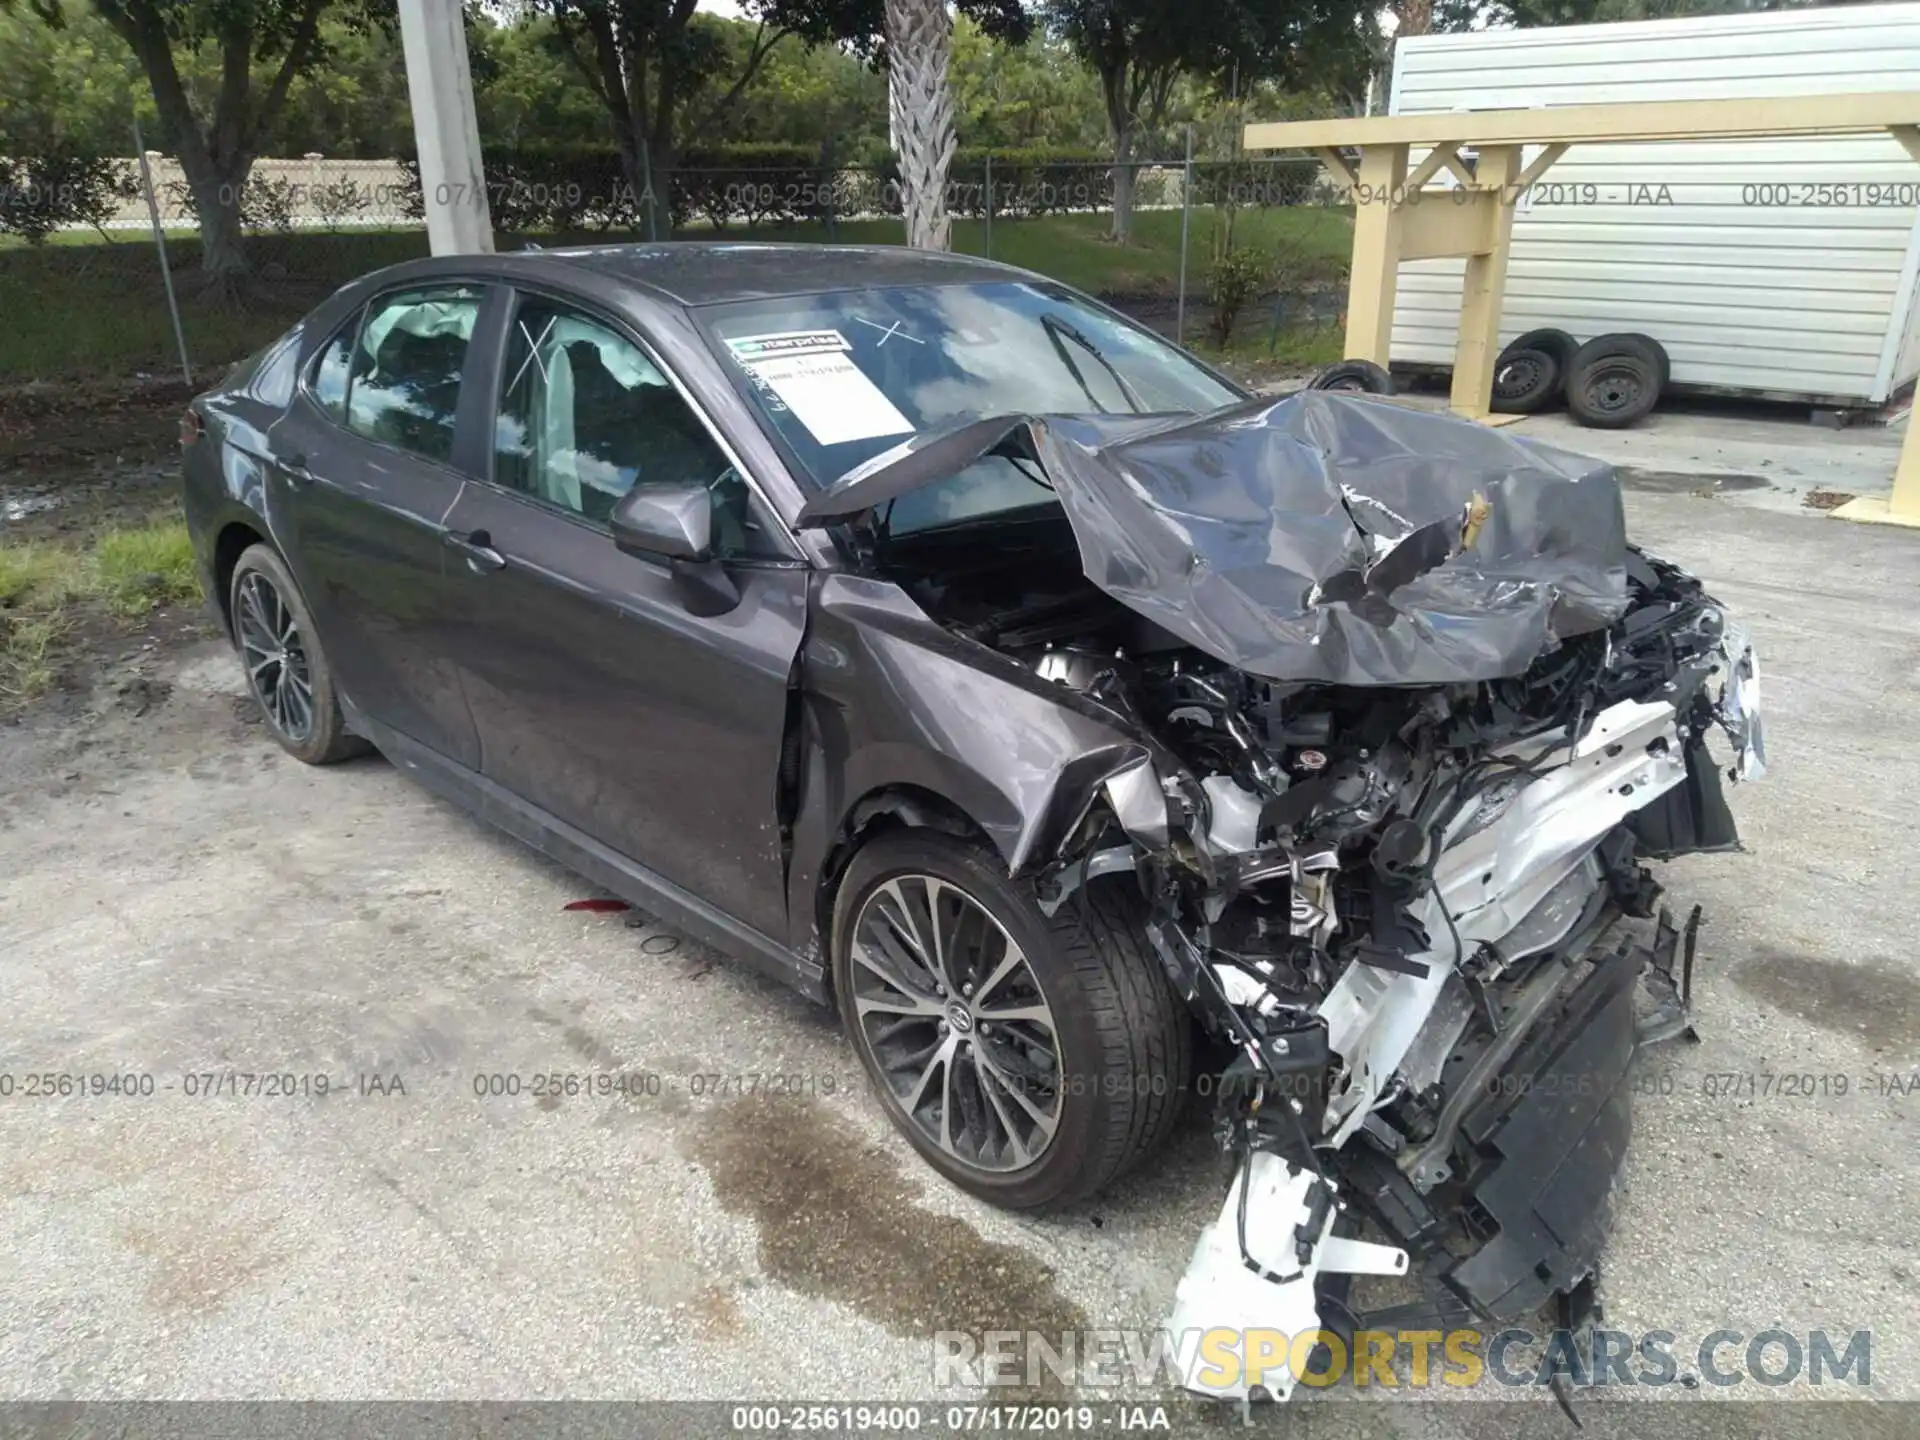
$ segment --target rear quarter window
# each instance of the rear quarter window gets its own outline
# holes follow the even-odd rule
[[[309,380],[308,391],[315,404],[335,422],[344,424],[346,416],[346,403],[353,347],[359,328],[360,312],[356,312],[328,341],[315,361]]]
[[[251,398],[275,408],[284,408],[293,399],[298,375],[300,330],[296,329],[268,348],[261,358],[245,388]]]

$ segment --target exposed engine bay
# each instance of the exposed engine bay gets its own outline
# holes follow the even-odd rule
[[[1549,619],[1520,665],[1491,658],[1485,678],[1398,684],[1291,680],[1233,663],[1170,629],[1117,585],[1094,584],[1087,519],[1062,488],[1067,511],[1000,528],[992,546],[938,532],[884,543],[875,562],[945,628],[1010,659],[1141,738],[1149,757],[1110,777],[1037,880],[1044,906],[1069,905],[1093,876],[1132,873],[1150,902],[1149,940],[1177,989],[1232,1058],[1220,1083],[1216,1131],[1239,1169],[1217,1220],[1202,1234],[1167,1327],[1350,1331],[1365,1320],[1346,1301],[1353,1274],[1418,1275],[1431,1301],[1414,1321],[1501,1321],[1591,1297],[1630,1121],[1622,1081],[1636,1047],[1687,1032],[1698,911],[1676,925],[1645,860],[1739,847],[1721,781],[1763,772],[1757,663],[1746,635],[1690,574],[1618,542],[1611,599],[1586,575],[1577,624],[1550,594],[1534,610]],[[1371,538],[1374,571],[1410,539],[1428,552],[1387,583],[1329,599],[1320,580],[1304,605],[1340,604],[1355,632],[1401,621],[1394,599],[1472,549],[1488,502],[1468,484],[1468,502]],[[1299,1377],[1269,1370],[1264,1387],[1283,1399]],[[1215,1390],[1196,1372],[1187,1383],[1206,1393],[1245,1396],[1245,1381]],[[1601,466],[1580,503],[1614,482]]]

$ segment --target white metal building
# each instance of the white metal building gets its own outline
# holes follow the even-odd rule
[[[1731,142],[1573,146],[1518,203],[1501,335],[1503,342],[1528,329],[1553,325],[1584,339],[1609,331],[1644,331],[1668,347],[1673,384],[1853,406],[1881,403],[1920,373],[1920,305],[1916,305],[1916,268],[1920,263],[1920,166],[1890,135]],[[1395,115],[1595,103],[1892,91],[1920,85],[1920,4],[1904,3],[1606,25],[1423,36],[1398,42],[1389,108]],[[1401,266],[1392,342],[1395,363],[1451,364],[1463,261],[1412,261]]]

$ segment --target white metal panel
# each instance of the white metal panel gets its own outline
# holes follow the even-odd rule
[[[1677,383],[1878,401],[1920,370],[1920,335],[1913,336],[1915,246],[1920,234],[1920,165],[1891,137],[1851,136],[1729,142],[1573,146],[1521,200],[1516,216],[1502,325],[1502,341],[1534,327],[1555,326],[1584,339],[1607,330],[1638,330],[1667,346]],[[1903,3],[1604,25],[1418,37],[1397,44],[1390,108],[1396,114],[1653,100],[1758,97],[1906,89],[1920,76],[1920,4]],[[1463,261],[1409,261],[1401,268],[1392,347],[1396,361],[1452,363]]]

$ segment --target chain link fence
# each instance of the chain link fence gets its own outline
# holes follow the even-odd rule
[[[946,182],[952,249],[1043,273],[1099,297],[1172,338],[1235,356],[1310,365],[1338,356],[1351,228],[1350,196],[1318,159],[1302,155],[1139,159],[1122,166],[1097,155],[961,151]],[[656,239],[898,244],[903,242],[900,178],[892,167],[828,163],[791,147],[767,146],[723,164],[683,163],[637,181],[616,150],[494,150],[486,155],[484,196],[443,189],[441,204],[486,203],[500,249]],[[237,200],[254,273],[297,314],[340,283],[425,249],[425,196],[412,161],[307,158],[257,160]],[[153,226],[138,161],[109,161],[117,185],[63,229],[99,231],[97,239],[130,239]],[[150,151],[153,200],[177,270],[190,271],[197,260],[193,199],[177,163]],[[113,245],[121,265],[155,267],[155,247]],[[266,339],[287,321],[266,294],[260,323]],[[26,248],[79,250],[85,236],[69,233]],[[234,355],[196,352],[195,366],[220,364]],[[217,350],[242,328],[223,320]],[[189,303],[187,338],[199,350]]]

